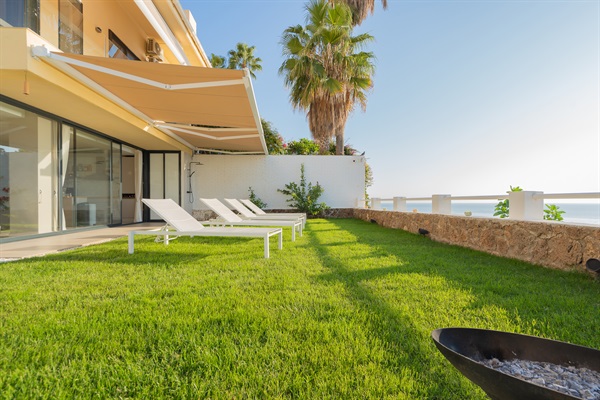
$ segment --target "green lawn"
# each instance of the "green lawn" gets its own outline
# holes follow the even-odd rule
[[[458,325],[532,334],[600,349],[600,284],[584,273],[561,272],[430,241],[423,237],[355,220],[309,220],[304,236],[291,243],[289,229],[284,236],[284,251],[279,251],[273,238],[270,259],[263,259],[262,239],[233,239],[180,238],[166,248],[149,237],[136,240],[136,254],[128,255],[125,239],[35,259],[0,264],[0,398],[12,399],[61,398],[135,398],[139,399],[184,398],[240,399],[245,398],[351,399],[485,399],[484,393],[454,369],[436,349],[429,335],[433,329]]]

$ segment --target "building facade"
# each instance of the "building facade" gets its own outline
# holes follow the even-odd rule
[[[191,206],[182,201],[185,195],[184,181],[195,151],[242,154],[267,154],[251,81],[247,71],[212,69],[198,38],[194,18],[175,0],[155,0],[89,1],[83,0],[0,0],[0,242],[99,226],[127,224],[152,219],[140,202],[143,197],[172,198],[191,210]]]

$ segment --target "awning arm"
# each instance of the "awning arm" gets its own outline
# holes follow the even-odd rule
[[[155,126],[170,130],[184,133],[195,136],[202,137],[217,141],[222,141],[229,140],[253,138],[259,137],[259,134],[255,128],[203,128],[191,126],[185,126],[173,124],[156,124]],[[254,133],[245,135],[229,136],[222,136],[222,137],[211,135],[204,133],[199,132],[205,129],[213,129],[213,131],[226,132],[256,132]]]
[[[49,52],[44,46],[35,46],[32,50],[33,55],[39,57],[46,57],[58,61],[114,76],[124,79],[144,84],[150,86],[167,90],[179,90],[216,87],[238,85],[245,84],[244,78],[238,79],[222,81],[204,82],[197,82],[182,84],[175,84],[173,85],[145,78],[139,76],[116,70],[61,55],[55,52]]]
[[[264,132],[262,128],[262,124],[257,105],[252,84],[252,79],[249,71],[247,68],[243,68],[244,76],[245,88],[248,95],[249,101],[257,128],[259,134],[262,147],[265,155],[269,154],[265,140],[264,136]]]
[[[200,152],[200,151],[220,154],[233,155],[264,155],[264,153],[262,152],[254,151],[256,152],[246,151],[241,151],[219,150],[213,149],[199,148],[195,148],[194,152]]]

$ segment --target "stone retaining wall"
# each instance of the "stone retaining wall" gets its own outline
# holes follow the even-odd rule
[[[365,209],[354,209],[353,217],[366,221],[374,222],[385,227],[400,229],[417,234],[420,228],[430,231],[429,237],[436,241],[474,249],[500,256],[517,259],[552,268],[564,270],[585,270],[585,262],[590,258],[600,258],[600,228],[551,222],[536,222],[489,218],[483,218]]]

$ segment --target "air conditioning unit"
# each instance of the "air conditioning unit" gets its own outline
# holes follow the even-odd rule
[[[149,61],[158,62],[162,61],[162,50],[158,42],[153,38],[148,38],[146,42],[146,57],[147,55]]]

